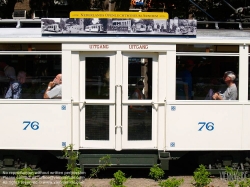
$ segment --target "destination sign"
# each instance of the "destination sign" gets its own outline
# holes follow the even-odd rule
[[[74,11],[70,12],[70,18],[100,18],[113,19],[117,18],[118,19],[169,19],[169,16],[167,12],[125,12],[111,11],[107,12],[93,11]]]

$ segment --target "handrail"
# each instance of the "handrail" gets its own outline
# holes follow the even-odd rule
[[[216,21],[197,21],[197,25],[206,24],[214,24],[215,25],[215,29],[219,30],[217,29],[219,29],[219,24],[238,24],[239,25],[239,29],[242,30],[243,28],[242,24],[250,24],[250,22],[230,22]]]

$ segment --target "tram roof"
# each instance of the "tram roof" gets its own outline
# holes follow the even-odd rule
[[[197,29],[197,33],[196,36],[156,36],[148,35],[150,36],[142,35],[136,35],[132,36],[128,35],[94,35],[96,34],[90,35],[41,35],[41,28],[0,28],[0,42],[46,42],[50,43],[54,42],[58,43],[63,42],[87,42],[85,41],[94,42],[115,42],[113,43],[120,42],[135,42],[136,37],[136,41],[144,43],[175,43],[190,42],[190,40],[200,43],[205,40],[209,39],[210,42],[217,43],[231,43],[226,40],[238,40],[239,44],[243,42],[247,44],[248,42],[250,45],[250,40],[245,40],[250,38],[250,30],[228,30],[218,29],[220,30],[212,29]]]

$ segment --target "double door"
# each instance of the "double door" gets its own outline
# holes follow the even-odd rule
[[[157,83],[158,61],[158,57],[156,53],[131,53],[119,52],[80,52],[80,91],[79,98],[84,104],[80,112],[80,147],[88,149],[113,149],[117,150],[128,149],[154,149],[157,145],[156,137],[157,129],[157,111],[152,104],[157,100]]]

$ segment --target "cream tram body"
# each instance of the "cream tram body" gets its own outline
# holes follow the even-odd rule
[[[145,151],[153,152],[156,156],[156,160],[162,161],[162,153],[167,153],[167,161],[172,159],[172,153],[191,151],[248,151],[250,147],[249,139],[250,129],[249,120],[250,105],[248,96],[249,90],[249,42],[245,39],[229,37],[225,38],[196,36],[196,38],[138,37],[75,37],[51,37],[41,36],[40,29],[34,29],[31,35],[28,29],[20,28],[13,36],[0,35],[2,49],[0,53],[1,57],[7,57],[11,54],[17,57],[21,55],[37,59],[41,57],[47,59],[47,63],[53,63],[56,72],[61,72],[63,76],[62,91],[62,99],[57,100],[49,99],[0,99],[1,116],[0,121],[2,125],[0,141],[0,150],[44,150],[57,151],[70,144],[74,144],[74,148],[85,154],[92,151],[101,150],[104,154],[110,151],[114,154],[122,152],[131,151],[143,157]],[[197,61],[203,57],[211,60],[205,63],[211,63],[215,59],[226,60],[236,59],[237,69],[238,100],[230,101],[204,100],[206,95],[201,95],[204,99],[176,100],[177,74],[177,65],[182,63],[181,59],[193,58]],[[147,108],[147,118],[150,122],[139,131],[140,122],[141,118],[129,118],[130,112],[130,106],[143,106]],[[148,99],[142,100],[130,99],[129,95],[138,80],[149,82],[143,92],[148,95]],[[21,44],[23,46],[39,46],[31,51],[22,50],[17,46]],[[133,74],[129,64],[133,64],[137,67],[143,67]],[[146,127],[150,133],[138,139]],[[106,64],[107,72],[97,74],[105,68],[100,63]],[[88,93],[90,86],[95,87],[93,95]],[[88,78],[90,71],[85,69],[89,66],[94,73]],[[236,67],[232,61],[227,70]],[[101,94],[105,85],[107,89],[105,94]],[[49,80],[53,79],[55,75],[50,74]],[[59,55],[61,62],[55,60]],[[105,82],[101,75],[109,80]],[[197,86],[194,98],[198,92]],[[92,135],[99,133],[99,137]],[[220,66],[218,63],[212,66]],[[44,63],[40,59],[39,63]],[[101,125],[105,123],[105,128]]]

